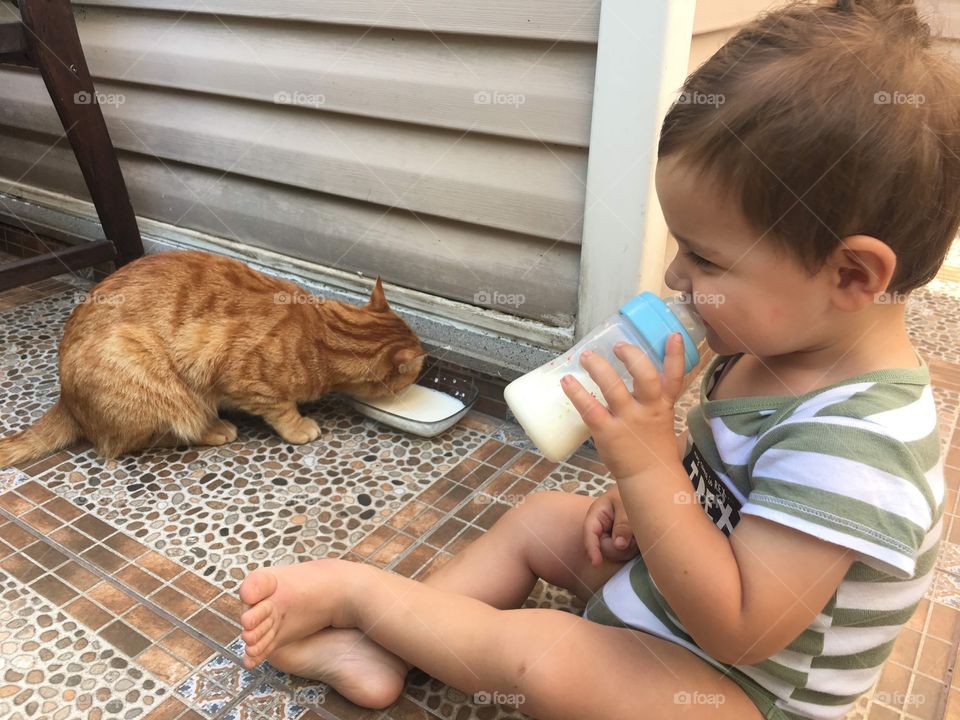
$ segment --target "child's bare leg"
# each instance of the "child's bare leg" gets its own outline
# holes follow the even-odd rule
[[[591,566],[583,548],[583,519],[593,499],[577,495],[554,492],[542,492],[530,495],[525,502],[509,511],[487,532],[424,580],[427,586],[468,596],[500,609],[519,608],[529,595],[538,578],[567,589],[584,601],[621,567],[621,563],[605,562],[599,567]],[[408,663],[382,648],[358,630],[328,628],[283,646],[270,655],[269,661],[279,668],[296,674],[326,681],[354,702],[367,707],[385,707],[393,703],[403,690]]]
[[[247,578],[241,591],[254,606],[242,616],[249,665],[256,662],[276,644],[327,626],[356,627],[386,649],[446,683],[468,693],[487,693],[495,700],[504,698],[535,718],[561,720],[633,717],[641,707],[645,717],[729,718],[759,720],[760,712],[734,682],[679,646],[642,633],[601,625],[562,611],[535,609],[500,610],[478,600],[436,588],[365,565],[327,558],[291,568],[257,570]]]

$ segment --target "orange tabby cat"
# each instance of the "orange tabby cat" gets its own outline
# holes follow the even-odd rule
[[[0,468],[36,458],[85,438],[106,458],[158,444],[223,444],[236,439],[236,426],[218,417],[218,407],[237,408],[263,417],[287,442],[298,444],[315,440],[321,432],[317,423],[299,413],[297,403],[313,400],[332,390],[367,397],[396,393],[418,377],[426,353],[413,331],[387,304],[379,278],[366,306],[358,307],[312,296],[294,283],[269,277],[236,260],[192,250],[149,255],[122,268],[98,284],[68,318],[59,353],[61,392],[58,402],[30,428],[0,441]]]

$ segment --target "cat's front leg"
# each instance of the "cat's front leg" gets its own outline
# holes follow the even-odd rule
[[[286,441],[293,444],[304,444],[317,439],[321,433],[320,426],[313,419],[302,416],[294,402],[280,402],[273,406],[264,407],[258,411],[264,418],[278,433]]]

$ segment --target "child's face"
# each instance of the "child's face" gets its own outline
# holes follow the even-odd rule
[[[717,353],[723,355],[743,352],[762,357],[781,355],[817,345],[820,339],[829,334],[831,319],[828,280],[820,274],[810,278],[799,261],[776,248],[770,239],[750,226],[735,201],[725,198],[716,183],[701,179],[668,156],[657,165],[656,180],[658,195],[667,224],[679,245],[679,251],[666,272],[666,283],[671,289],[692,294],[694,303],[706,324],[708,345]]]

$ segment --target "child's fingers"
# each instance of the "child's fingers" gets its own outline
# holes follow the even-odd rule
[[[584,547],[593,565],[599,565],[602,561],[602,557],[600,540],[602,535],[610,524],[613,514],[613,506],[609,498],[601,495],[589,508],[584,521]]]
[[[561,388],[578,412],[590,431],[594,433],[603,425],[604,421],[610,420],[612,417],[608,409],[583,387],[581,383],[573,376],[568,375],[561,378]]]
[[[640,402],[646,402],[651,401],[659,397],[661,390],[658,371],[653,363],[641,349],[628,343],[615,345],[614,352],[628,370],[633,380],[633,397]]]
[[[683,382],[685,363],[683,338],[680,333],[674,333],[667,339],[664,366],[664,371],[662,377],[662,387],[663,393],[671,402],[675,402],[681,391]]]
[[[621,378],[619,374],[605,358],[587,349],[580,355],[580,363],[600,389],[612,414],[620,416],[633,402],[633,397]]]

